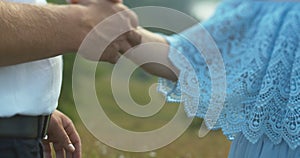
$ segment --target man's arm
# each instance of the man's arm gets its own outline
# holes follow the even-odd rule
[[[39,6],[6,2],[0,0],[0,66],[11,65],[41,59],[47,58],[62,54],[67,52],[76,51],[87,34],[94,26],[107,17],[119,11],[126,9],[121,3],[116,4],[105,0],[100,0],[96,2],[86,1],[80,5],[49,5]],[[137,20],[131,17],[127,18],[131,20]]]
[[[79,21],[75,17],[81,16],[79,7],[74,5],[64,6],[49,5],[43,6],[38,6],[23,4],[12,3],[0,1],[0,25],[0,66],[20,63],[55,56],[66,52],[75,50],[84,36],[82,31],[78,31]]]

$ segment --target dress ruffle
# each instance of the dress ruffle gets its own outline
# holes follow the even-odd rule
[[[251,142],[255,143],[265,134],[275,144],[279,144],[282,140],[286,141],[290,148],[294,149],[300,145],[300,29],[300,3],[294,2],[277,2],[240,0],[240,1],[229,0],[220,4],[215,14],[212,18],[177,35],[166,37],[172,48],[176,48],[176,51],[171,49],[169,57],[173,64],[180,70],[180,75],[177,84],[164,79],[159,79],[159,91],[166,95],[167,101],[178,102],[183,101],[182,98],[188,98],[184,100],[185,109],[188,115],[204,118],[207,112],[211,95],[211,84],[210,73],[205,61],[196,48],[192,43],[201,43],[202,27],[204,27],[210,34],[221,52],[226,70],[227,89],[226,90],[226,99],[216,125],[212,129],[222,129],[223,133],[230,139],[234,139],[235,135],[240,132]],[[194,76],[198,79],[199,85],[192,84]],[[200,93],[193,91],[195,86],[200,86]],[[190,74],[191,70],[196,70],[197,77]],[[182,62],[188,58],[189,66]],[[196,99],[200,103],[195,103]],[[180,97],[184,94],[185,97]]]

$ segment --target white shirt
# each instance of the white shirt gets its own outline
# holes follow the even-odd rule
[[[62,78],[62,59],[61,55],[56,57],[42,60],[26,63],[11,66],[1,67],[0,68],[0,117],[7,117],[12,116],[16,114],[31,115],[36,115],[49,114],[55,110],[58,104],[58,100],[60,93]],[[46,4],[46,0],[12,0],[12,2],[32,3],[39,4]]]

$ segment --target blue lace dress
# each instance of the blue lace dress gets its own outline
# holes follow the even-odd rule
[[[226,94],[222,109],[214,126],[209,126],[209,120],[205,120],[209,127],[213,129],[221,129],[228,139],[233,140],[229,157],[273,157],[300,157],[300,41],[300,2],[240,0],[226,0],[221,3],[214,14],[210,19],[179,34],[165,37],[172,47],[169,54],[169,59],[180,71],[178,82],[174,83],[165,79],[159,79],[159,91],[166,95],[167,100],[173,102],[183,102],[188,116],[194,116],[204,118],[209,108],[211,96],[211,71],[209,67],[210,59],[205,59],[195,45],[203,45],[203,27],[207,30],[216,44],[221,54],[226,72]],[[197,84],[194,77],[192,71],[196,71]],[[194,86],[199,86],[200,90],[196,92]]]

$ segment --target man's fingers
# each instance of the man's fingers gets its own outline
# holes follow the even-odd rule
[[[60,145],[62,144],[59,144],[53,143],[53,145],[55,152],[56,158],[65,158],[65,153],[64,148]]]
[[[127,51],[132,48],[131,44],[129,42],[125,41],[120,41],[119,46],[120,44],[120,50],[119,50],[121,54],[123,54]]]
[[[65,122],[64,120],[66,134],[67,134],[70,140],[73,144],[68,144],[68,146],[69,150],[66,152],[67,156],[72,156],[72,158],[81,158],[81,141],[78,133],[71,120],[66,120]]]
[[[66,146],[65,145],[63,146],[60,144],[58,144],[54,143],[53,146],[55,151],[56,157],[57,158],[65,158],[65,156],[72,157],[72,152],[76,151],[75,150],[75,147],[71,144],[70,144]]]
[[[66,151],[66,158],[73,158],[73,153],[71,152]]]
[[[126,35],[128,41],[132,47],[136,46],[140,44],[141,44],[142,40],[142,36],[135,30],[133,30],[129,31],[127,34],[126,32],[127,37]]]
[[[118,51],[113,51],[115,52],[110,52],[110,56],[108,60],[107,61],[112,64],[116,64],[121,56]]]
[[[52,158],[52,155],[50,143],[46,141],[43,142],[43,146],[44,150],[43,148],[44,152],[44,157],[47,158]]]
[[[120,58],[121,56],[117,51],[115,56],[114,56],[110,62],[112,64],[116,64]]]
[[[135,12],[128,8],[125,8],[125,10],[123,14],[124,17],[125,15],[125,18],[129,18],[130,23],[133,28],[137,28],[139,25],[138,17]]]
[[[74,158],[81,158],[82,157],[81,154],[81,141],[79,140],[78,142],[74,143],[75,149],[76,149],[74,153],[73,151],[73,155],[72,153],[73,157]]]
[[[114,42],[110,44],[105,50],[102,55],[100,59],[100,61],[108,61],[110,63],[115,64],[118,60],[120,58],[120,54],[118,53],[120,48],[118,43]]]
[[[60,136],[61,142],[59,143],[54,142],[53,145],[56,155],[57,158],[64,158],[65,156],[65,151],[66,153],[69,152],[74,152],[75,150],[75,148],[72,143],[67,133],[63,127],[60,128],[63,128],[59,131],[61,131]]]

